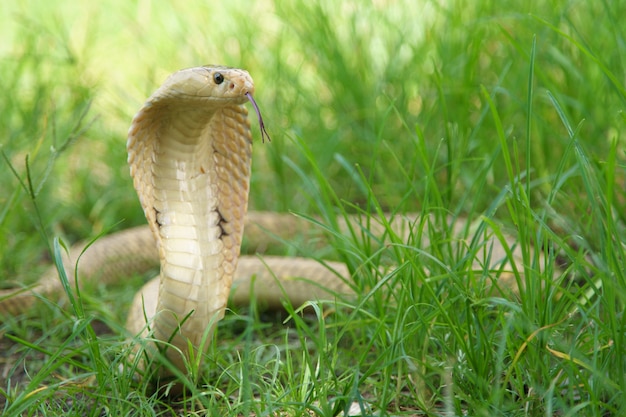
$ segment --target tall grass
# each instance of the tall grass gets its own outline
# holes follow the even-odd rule
[[[314,221],[330,243],[324,249],[299,239],[274,251],[340,259],[351,268],[358,299],[311,304],[313,314],[303,317],[287,303],[285,320],[262,320],[256,304],[228,315],[220,327],[206,363],[184,399],[172,404],[152,393],[148,380],[134,380],[134,368],[118,366],[131,357],[122,326],[127,305],[140,278],[107,289],[92,283],[69,303],[46,300],[21,317],[3,317],[0,327],[0,407],[6,415],[166,415],[185,412],[194,415],[338,414],[352,406],[365,415],[604,416],[625,414],[626,339],[624,256],[624,139],[626,131],[626,37],[619,17],[626,14],[626,1],[528,3],[484,1],[358,3],[332,2],[188,2],[175,5],[109,0],[80,7],[36,1],[3,4],[3,43],[0,61],[0,148],[3,158],[0,174],[0,285],[33,282],[53,256],[53,237],[75,241],[144,222],[127,174],[123,139],[133,113],[169,72],[184,67],[216,62],[249,69],[257,84],[256,94],[273,137],[270,144],[255,143],[251,208],[295,212]],[[524,261],[508,269],[474,268],[471,258],[493,256],[485,238],[493,236],[507,246],[504,233],[514,233]],[[371,235],[369,227],[383,211],[398,217],[407,212],[427,213],[405,237],[388,227],[384,236]],[[338,220],[349,213],[361,214],[362,226],[342,234]],[[451,233],[452,223],[472,219],[462,241]],[[517,296],[498,284],[504,275],[521,287]],[[67,271],[68,293],[74,278]]]

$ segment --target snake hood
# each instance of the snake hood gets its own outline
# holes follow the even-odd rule
[[[133,182],[149,224],[156,240],[160,259],[160,284],[157,298],[144,299],[145,314],[157,340],[170,342],[176,349],[168,349],[168,356],[179,369],[184,369],[185,358],[195,357],[196,353],[187,351],[190,347],[203,351],[217,321],[223,317],[239,255],[248,200],[252,140],[245,102],[252,99],[254,84],[247,71],[219,66],[205,66],[178,71],[170,76],[150,97],[133,119],[127,141],[128,159]]]

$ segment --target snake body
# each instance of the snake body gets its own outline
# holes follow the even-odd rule
[[[128,135],[127,149],[131,176],[150,228],[130,229],[96,241],[82,256],[78,271],[80,277],[116,277],[127,271],[147,269],[158,257],[160,265],[160,276],[146,284],[136,295],[128,314],[127,327],[131,335],[146,334],[150,328],[155,339],[168,346],[167,357],[181,372],[187,373],[187,362],[205,351],[216,323],[223,317],[228,299],[243,301],[250,297],[249,280],[256,276],[255,295],[270,305],[278,306],[285,296],[295,305],[314,299],[340,294],[353,294],[346,265],[329,262],[325,267],[316,261],[301,259],[239,257],[244,225],[247,235],[260,236],[263,229],[286,238],[297,222],[295,216],[247,212],[252,140],[245,102],[251,101],[261,119],[253,99],[254,85],[247,71],[219,66],[206,66],[182,70],[173,74],[153,93],[133,119]],[[35,293],[47,296],[61,289],[55,271],[51,270],[33,288],[0,292],[0,314],[17,314],[36,301]],[[493,238],[487,241],[493,262],[519,263],[519,251],[513,251],[513,259],[509,259],[500,242]],[[415,221],[415,217],[397,217],[392,226],[405,237]],[[71,250],[64,262],[66,270],[72,270],[84,246],[80,245]],[[384,234],[384,227],[373,223],[368,230],[372,235]],[[454,233],[459,236],[465,226],[458,223]],[[514,246],[515,239],[507,236],[507,246]],[[235,284],[231,293],[234,278],[244,284]],[[480,260],[473,263],[480,268]]]

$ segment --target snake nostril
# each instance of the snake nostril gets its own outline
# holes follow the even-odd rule
[[[235,85],[234,83],[230,83],[230,86],[229,87],[231,90],[234,89]]]

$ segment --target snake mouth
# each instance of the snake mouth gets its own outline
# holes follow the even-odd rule
[[[257,115],[259,121],[259,125],[261,133],[263,143],[265,142],[265,138],[267,138],[268,142],[272,140],[271,139],[270,136],[265,127],[265,125],[259,108],[251,93],[246,91],[245,95],[251,103]]]

